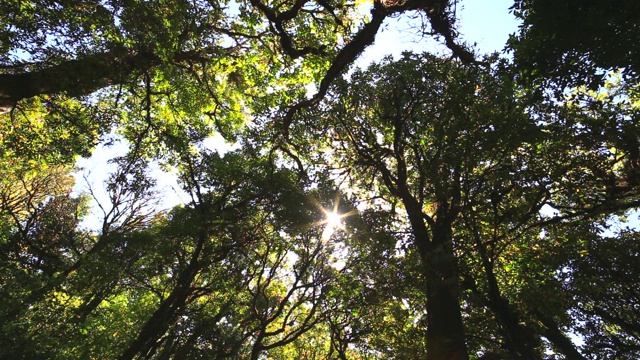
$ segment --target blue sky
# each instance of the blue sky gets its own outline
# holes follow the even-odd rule
[[[457,15],[459,19],[459,25],[458,30],[460,34],[459,41],[472,45],[476,44],[477,50],[481,53],[489,53],[503,49],[510,34],[516,32],[519,24],[515,17],[509,13],[509,7],[513,4],[513,0],[466,0],[457,6]],[[445,47],[435,41],[430,37],[419,37],[420,19],[411,19],[411,15],[405,15],[386,20],[381,31],[377,36],[374,45],[367,49],[358,61],[358,66],[365,66],[374,61],[380,60],[384,55],[391,54],[398,55],[404,51],[410,50],[414,52],[434,51],[446,53]]]
[[[516,32],[520,22],[509,12],[509,8],[513,3],[513,1],[497,0],[469,0],[465,2],[460,11],[461,21],[460,33],[462,39],[469,43],[477,42],[479,49],[483,52],[490,52],[502,50],[510,34]]]

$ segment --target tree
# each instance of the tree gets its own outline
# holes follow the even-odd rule
[[[640,51],[637,44],[638,28],[636,19],[640,13],[640,8],[636,2],[631,1],[619,3],[614,6],[608,3],[599,1],[570,1],[556,2],[548,0],[516,0],[512,8],[513,13],[523,21],[519,33],[513,35],[509,41],[509,46],[514,52],[514,61],[528,77],[543,80],[551,77],[567,85],[575,85],[588,84],[593,87],[601,83],[602,76],[608,71],[623,69],[625,74],[637,80]]]
[[[372,207],[358,214],[345,219],[348,233],[338,237],[335,241],[344,243],[343,265],[329,289],[329,296],[328,326],[330,331],[332,347],[338,359],[354,359],[371,357],[381,359],[401,358],[405,359],[422,358],[426,357],[426,316],[424,302],[425,292],[419,257],[414,253],[409,253],[405,250],[410,246],[410,241],[397,220],[397,216],[387,209]],[[339,210],[343,213],[349,213],[349,208]]]
[[[569,261],[570,270],[562,274],[567,285],[566,291],[576,294],[572,305],[577,317],[584,322],[575,328],[585,339],[585,352],[593,354],[598,357],[635,358],[640,352],[639,341],[640,331],[637,314],[638,292],[631,277],[635,277],[638,272],[635,261],[638,256],[637,243],[638,232],[626,229],[611,237],[594,234],[586,238],[580,256]]]
[[[317,208],[303,200],[307,198],[294,181],[294,173],[274,168],[270,163],[243,152],[222,157],[215,153],[191,154],[191,160],[180,163],[185,187],[192,195],[193,204],[174,209],[169,213],[142,218],[152,184],[145,181],[144,164],[123,157],[109,187],[111,207],[103,203],[104,223],[98,234],[81,233],[83,244],[77,241],[79,215],[69,226],[61,221],[68,208],[58,206],[55,198],[44,203],[52,210],[40,210],[35,203],[48,196],[47,187],[30,186],[31,202],[26,205],[29,215],[25,221],[34,224],[26,231],[22,221],[6,233],[2,278],[15,287],[2,293],[7,306],[3,312],[3,356],[15,357],[80,358],[95,356],[124,359],[173,356],[220,358],[257,358],[261,353],[289,345],[314,327],[324,316],[324,288],[333,275],[319,228],[299,225],[313,223]],[[7,190],[6,205],[8,219],[22,217],[16,198]],[[64,227],[61,240],[47,228],[57,229]],[[24,271],[29,273],[33,281],[25,281]],[[34,244],[34,249],[21,244]]]
[[[0,243],[2,254],[0,258],[0,277],[4,285],[1,294],[4,304],[0,317],[3,321],[2,334],[2,356],[20,358],[36,357],[36,349],[27,346],[30,333],[28,329],[32,326],[45,327],[49,325],[46,312],[41,318],[27,309],[33,302],[40,300],[60,282],[61,273],[77,260],[89,241],[87,235],[78,228],[79,222],[87,211],[87,198],[83,196],[77,197],[72,195],[73,178],[69,175],[70,169],[62,167],[37,167],[28,169],[24,167],[5,172],[2,182],[0,205],[0,221],[2,232]]]
[[[213,125],[223,129],[242,121],[242,109],[257,101],[241,97],[247,92],[267,103],[288,110],[281,125],[286,129],[293,113],[320,100],[333,80],[342,73],[373,40],[383,21],[391,15],[409,11],[420,11],[429,21],[433,34],[440,36],[456,56],[472,61],[472,55],[455,41],[453,1],[410,1],[402,3],[374,2],[368,22],[360,27],[353,3],[348,2],[298,1],[290,5],[272,5],[256,0],[246,3],[229,3],[222,1],[139,2],[131,1],[84,2],[62,1],[49,4],[46,0],[26,5],[18,1],[5,2],[0,9],[3,41],[0,80],[0,108],[13,113],[29,104],[23,100],[41,95],[35,102],[54,103],[79,98],[81,103],[92,103],[97,95],[111,107],[136,106],[146,110],[145,122],[149,124],[157,102],[176,116],[185,111],[191,116],[190,123],[204,115],[209,128]],[[318,82],[318,95],[306,101],[304,85],[311,80]],[[116,114],[116,122],[133,120],[121,114]],[[171,122],[165,111],[155,117]],[[276,94],[264,94],[264,88],[270,88]]]
[[[613,117],[607,111],[589,112],[582,106],[535,102],[535,98],[520,94],[511,74],[498,62],[485,69],[468,67],[428,55],[405,54],[398,62],[388,60],[365,71],[355,71],[350,79],[336,83],[323,107],[309,114],[303,131],[307,134],[313,128],[310,143],[301,143],[298,148],[308,148],[319,142],[316,152],[323,147],[331,147],[332,153],[326,158],[338,175],[337,181],[343,181],[363,196],[384,199],[392,209],[403,208],[412,237],[413,248],[420,256],[426,283],[427,349],[428,358],[467,358],[467,338],[462,314],[476,309],[463,309],[463,300],[488,309],[496,321],[497,351],[513,358],[540,358],[543,350],[541,337],[545,337],[569,357],[581,357],[559,324],[551,320],[555,316],[567,316],[568,307],[542,309],[534,305],[520,306],[538,289],[550,290],[561,286],[552,274],[562,269],[559,263],[539,261],[525,249],[540,243],[540,233],[548,225],[564,222],[563,226],[577,226],[594,218],[635,207],[635,187],[621,187],[624,176],[618,167],[623,158],[614,152],[600,151],[612,137],[600,138],[589,133],[589,126],[607,120],[624,127],[628,120],[624,115]],[[547,220],[541,212],[546,204],[560,210],[562,214]],[[542,266],[542,281],[527,277],[527,267]],[[515,291],[513,271],[525,277],[520,285],[524,292]],[[486,352],[494,348],[484,340],[473,351]]]
[[[498,132],[509,123],[517,123],[524,131],[527,125],[517,113],[518,107],[509,87],[500,88],[493,76],[472,69],[456,68],[454,63],[444,61],[425,55],[424,59],[406,54],[404,59],[394,64],[388,62],[353,74],[351,83],[342,82],[337,85],[324,113],[325,122],[319,124],[318,133],[325,133],[337,154],[337,159],[351,181],[351,186],[368,183],[378,190],[380,196],[394,205],[400,203],[406,212],[413,238],[413,245],[421,259],[426,282],[427,340],[428,358],[443,358],[460,359],[468,357],[465,342],[465,333],[461,315],[459,274],[454,249],[453,227],[462,209],[463,181],[474,168],[482,165],[483,159],[472,151],[489,138],[485,135],[495,127]],[[476,97],[484,97],[485,90],[487,95],[499,97],[500,101],[476,101]],[[484,124],[486,113],[494,115],[492,120],[504,123]],[[492,109],[494,103],[501,104]]]

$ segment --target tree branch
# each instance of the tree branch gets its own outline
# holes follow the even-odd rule
[[[8,112],[20,100],[43,94],[52,94],[65,92],[71,96],[85,95],[107,86],[123,83],[134,71],[144,71],[160,63],[159,58],[152,54],[143,52],[137,53],[127,50],[118,50],[89,55],[82,58],[65,61],[57,65],[42,69],[29,72],[5,74],[0,74],[0,113]]]

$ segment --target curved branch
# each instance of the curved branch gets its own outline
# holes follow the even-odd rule
[[[303,109],[314,105],[324,98],[328,90],[330,85],[345,69],[349,65],[364,51],[364,49],[373,43],[376,35],[385,18],[391,13],[385,10],[377,0],[372,11],[372,17],[370,22],[366,24],[346,46],[341,49],[332,62],[321,82],[317,93],[312,98],[300,102],[290,107],[287,111],[282,122],[282,127],[285,132],[285,138],[288,137],[288,130],[296,113]]]
[[[448,13],[446,9],[450,4],[448,0],[412,0],[392,2],[388,1],[375,0],[373,9],[371,11],[371,21],[362,28],[347,45],[343,47],[335,57],[321,82],[317,93],[310,99],[304,100],[288,108],[281,125],[285,135],[285,139],[288,138],[288,130],[297,112],[316,104],[324,98],[331,84],[348,66],[352,64],[355,60],[367,47],[373,43],[380,27],[387,17],[394,14],[414,10],[426,11],[432,27],[436,34],[442,35],[445,39],[445,43],[452,52],[454,56],[460,58],[463,62],[476,63],[473,54],[454,41],[456,36],[453,26],[454,19]]]

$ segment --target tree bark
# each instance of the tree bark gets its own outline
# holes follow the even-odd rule
[[[451,220],[444,216],[440,217],[432,226],[430,233],[426,226],[423,213],[419,204],[411,195],[402,197],[412,228],[416,244],[424,266],[427,284],[427,360],[465,360],[469,359],[468,353],[465,341],[465,332],[461,312],[458,290],[457,266],[452,245],[452,237]]]
[[[153,54],[142,52],[135,52],[124,49],[88,55],[78,59],[67,60],[47,68],[27,72],[11,74],[0,74],[0,113],[8,111],[20,100],[44,94],[65,93],[70,96],[76,96],[87,95],[99,89],[112,85],[120,84],[126,81],[134,71],[145,71],[160,63],[160,59]]]
[[[464,328],[462,320],[458,298],[451,290],[449,286],[443,282],[439,281],[431,281],[427,286],[427,320],[428,324],[427,339],[427,360],[464,360],[469,359],[465,342]]]
[[[123,353],[118,359],[121,360],[130,360],[139,354],[145,355],[153,347],[153,343],[161,336],[165,333],[175,318],[179,309],[183,307],[189,294],[190,287],[192,278],[183,280],[191,280],[186,284],[179,284],[168,298],[164,300],[160,306],[146,323],[136,338]]]
[[[432,231],[433,235],[431,251],[424,256],[427,278],[427,321],[428,325],[427,340],[427,360],[464,360],[469,359],[465,341],[465,332],[461,312],[458,287],[458,272],[452,245],[452,231],[448,221],[437,221],[435,227]]]

